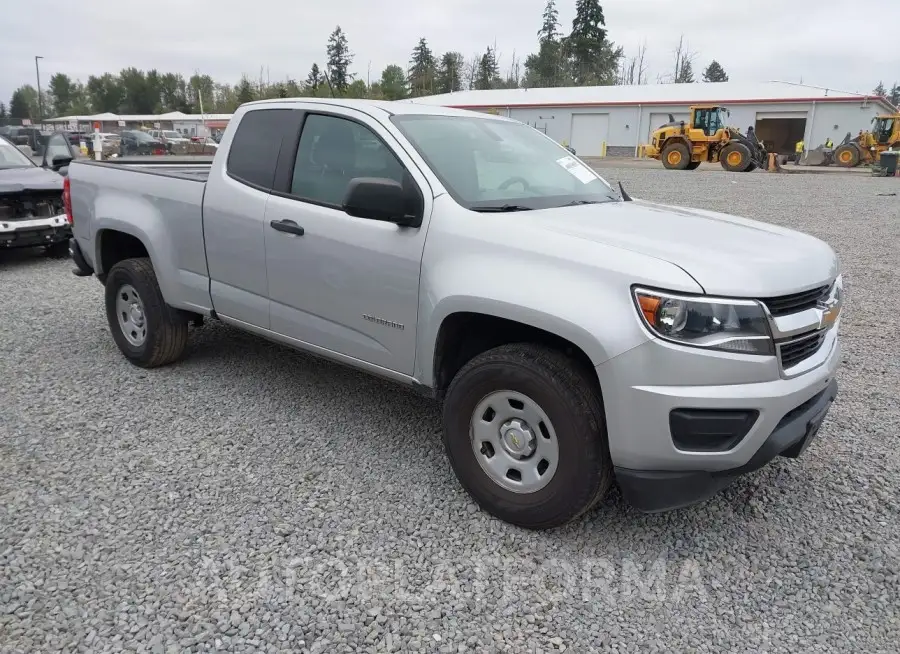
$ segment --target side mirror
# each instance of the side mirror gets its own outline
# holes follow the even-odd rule
[[[361,178],[350,179],[342,207],[348,215],[375,220],[395,223],[401,226],[418,227],[422,224],[422,214],[421,203],[416,199],[414,203],[401,184],[394,180],[383,178]]]
[[[69,165],[72,161],[73,157],[65,155],[55,155],[52,159],[51,165],[51,169],[55,171],[59,171],[60,169]]]

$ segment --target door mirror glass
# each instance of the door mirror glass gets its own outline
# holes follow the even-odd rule
[[[66,135],[62,133],[57,133],[50,136],[47,141],[44,151],[43,160],[43,167],[57,170],[71,162],[74,158],[74,154],[68,139]]]
[[[395,223],[402,226],[419,227],[422,221],[421,211],[410,211],[411,202],[409,196],[401,184],[395,180],[386,178],[354,178],[349,181],[342,207],[347,214],[356,217]]]

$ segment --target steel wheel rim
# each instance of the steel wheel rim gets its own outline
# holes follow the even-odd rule
[[[728,163],[733,166],[736,166],[740,164],[742,160],[742,155],[738,152],[732,152],[728,154],[727,159]]]
[[[559,465],[559,446],[555,430],[548,416],[534,400],[524,394],[507,390],[501,390],[489,394],[480,401],[473,412],[470,423],[470,439],[473,453],[483,471],[494,483],[511,492],[523,494],[535,493],[546,487],[554,477]]]
[[[668,153],[668,162],[672,165],[677,165],[681,162],[682,158],[681,153],[676,150]]]
[[[844,151],[840,153],[839,158],[842,163],[846,163],[850,161],[852,157],[849,151]]]
[[[147,331],[146,316],[141,298],[133,286],[126,284],[117,289],[116,314],[122,334],[130,344],[136,347],[141,347],[146,340]]]

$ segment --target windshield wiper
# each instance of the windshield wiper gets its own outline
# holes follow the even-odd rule
[[[522,206],[524,205],[506,204],[501,205],[492,205],[476,207],[471,208],[472,211],[479,212],[505,212],[526,211],[533,210],[532,207]]]

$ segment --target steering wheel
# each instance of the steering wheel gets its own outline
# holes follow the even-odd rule
[[[523,190],[527,191],[530,189],[530,185],[527,180],[520,176],[513,176],[503,182],[498,186],[498,190],[505,190],[510,186],[517,183],[522,185]]]

